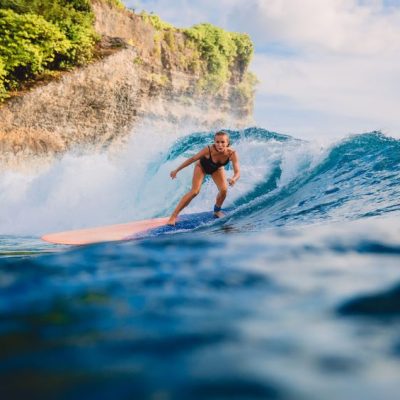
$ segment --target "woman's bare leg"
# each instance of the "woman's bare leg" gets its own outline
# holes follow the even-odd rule
[[[222,207],[222,205],[225,199],[227,194],[228,188],[225,172],[224,168],[221,168],[212,174],[212,178],[218,189],[218,193],[216,199],[215,205],[218,207]],[[215,214],[214,215],[219,218],[223,216],[224,215],[222,211],[217,211],[213,213]]]
[[[177,218],[179,214],[193,199],[193,198],[197,196],[200,191],[205,175],[200,165],[196,164],[193,174],[192,183],[192,187],[190,191],[183,196],[173,212],[170,217],[167,223],[169,225],[175,225]]]

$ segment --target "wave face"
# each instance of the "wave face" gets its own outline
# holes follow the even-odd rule
[[[290,177],[285,179],[282,175],[294,168],[283,157],[276,161],[269,175],[253,188],[251,192],[236,200],[235,204],[241,206],[234,217],[247,222],[257,222],[257,226],[279,226],[297,223],[312,223],[328,219],[336,221],[382,215],[400,209],[398,195],[400,187],[400,141],[388,138],[379,133],[375,132],[351,137],[329,148],[317,158],[312,151],[307,153]],[[286,150],[291,154],[287,158],[293,155],[296,161],[297,155],[290,150],[291,142]],[[303,143],[296,146],[308,148]]]
[[[183,169],[175,180],[169,179],[169,172],[214,139],[211,132],[172,136],[149,131],[134,135],[123,154],[86,156],[68,155],[46,170],[25,175],[8,172],[0,174],[0,360],[0,385],[5,398],[78,399],[255,399],[397,400],[400,392],[400,200],[400,142],[376,132],[352,136],[327,146],[255,128],[230,132],[233,144],[240,157],[242,177],[229,192],[225,206],[231,210],[228,216],[192,230],[137,240],[71,248],[58,247],[39,242],[40,233],[167,215],[191,185],[192,168]],[[185,213],[212,210],[216,193],[214,182],[208,179]]]

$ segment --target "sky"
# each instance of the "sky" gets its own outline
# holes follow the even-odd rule
[[[255,54],[249,69],[257,75],[260,82],[256,92],[254,117],[256,126],[302,138],[325,137],[342,137],[352,133],[360,133],[379,130],[390,136],[400,137],[400,0],[173,0],[124,0],[125,5],[139,11],[143,10],[156,13],[164,20],[178,27],[188,27],[198,23],[209,22],[231,31],[249,33],[255,45]]]

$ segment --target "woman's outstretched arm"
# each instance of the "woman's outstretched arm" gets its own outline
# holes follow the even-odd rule
[[[205,147],[199,152],[197,154],[186,160],[179,166],[174,170],[170,173],[171,178],[174,179],[175,179],[178,172],[183,169],[195,162],[205,155],[207,154],[208,148],[209,147]]]

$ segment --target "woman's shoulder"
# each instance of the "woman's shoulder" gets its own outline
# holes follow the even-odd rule
[[[229,157],[230,157],[236,153],[236,150],[231,147],[228,147],[228,153]]]

